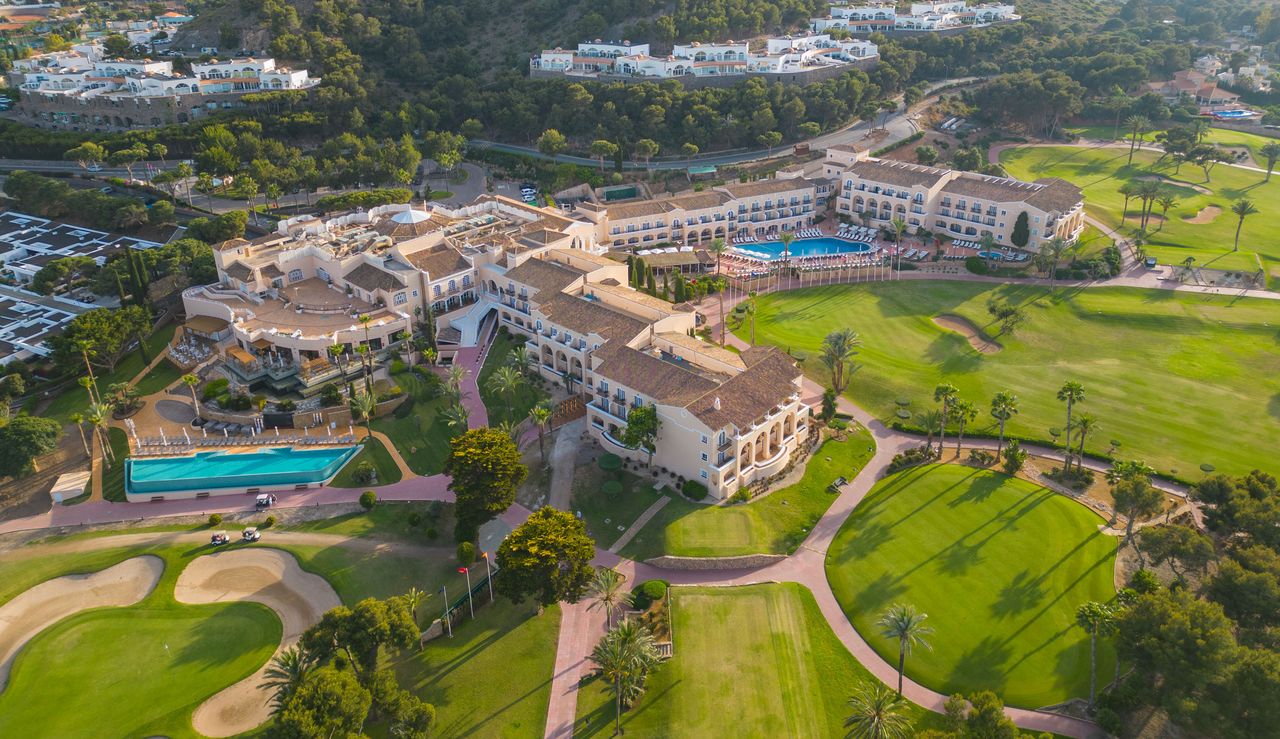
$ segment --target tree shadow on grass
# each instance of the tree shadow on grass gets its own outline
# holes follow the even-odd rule
[[[985,540],[975,543],[956,542],[940,553],[941,560],[938,564],[938,569],[942,575],[957,577],[966,575],[972,567],[981,564],[983,559],[980,552]]]
[[[948,503],[948,507],[955,508],[966,503],[982,503],[1003,486],[1005,480],[998,476],[990,475],[970,479],[968,488],[960,495]]]
[[[1271,416],[1280,419],[1280,393],[1275,393],[1270,399],[1268,403],[1268,410]]]
[[[1000,592],[998,598],[991,606],[992,614],[1000,618],[1012,616],[1025,611],[1033,607],[1043,600],[1046,594],[1041,585],[1042,578],[1033,578],[1028,570],[1024,569],[1015,576]]]
[[[882,523],[875,521],[863,528],[859,529],[852,541],[845,549],[845,555],[861,558],[869,555],[889,541],[892,537],[888,528]]]
[[[871,582],[854,596],[853,605],[855,612],[875,612],[879,610],[892,600],[906,591],[906,587],[901,584],[903,578],[884,573]]]
[[[616,714],[615,701],[611,698],[584,716],[577,718],[574,725],[573,735],[578,737],[612,735]],[[622,721],[624,732],[629,723],[653,706],[669,700],[668,695],[683,681],[678,679],[658,693],[646,693],[637,706],[633,706],[622,713]],[[579,693],[589,690],[597,690],[608,693],[608,689],[598,674],[593,675],[582,682]]]
[[[193,637],[174,656],[174,665],[191,663],[200,665],[202,669],[211,669],[231,662],[242,656],[245,650],[244,643],[227,644],[225,640],[229,634],[243,634],[246,612],[267,608],[264,604],[232,602],[219,605],[216,611],[201,620],[200,627],[193,632]],[[275,624],[279,624],[279,617],[272,611],[270,617]]]
[[[1008,672],[1006,665],[1012,656],[1010,648],[995,637],[989,635],[964,653],[957,662],[947,680],[947,684],[961,686],[968,690],[989,689],[999,693],[1004,692]]]

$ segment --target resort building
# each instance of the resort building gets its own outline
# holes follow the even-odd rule
[[[764,50],[752,52],[748,42],[701,43],[677,44],[667,56],[651,56],[648,45],[628,42],[583,42],[574,52],[561,49],[547,50],[530,60],[531,75],[538,77],[562,76],[595,78],[610,81],[638,81],[658,79],[675,79],[694,84],[731,84],[747,76],[762,76],[779,81],[812,82],[827,78],[852,68],[870,69],[878,60],[878,48],[868,41],[832,39],[828,34],[817,33],[797,38],[789,36],[768,39]]]
[[[1029,236],[1024,248],[1035,252],[1041,244],[1057,237],[1073,243],[1085,228],[1083,194],[1079,188],[1058,178],[1046,178],[1032,182],[873,158],[855,147],[846,145],[828,148],[824,165],[825,172],[840,182],[836,206],[837,215],[872,226],[890,227],[895,218],[906,222],[911,232],[921,229],[947,235],[975,240],[989,233],[999,246],[1013,246],[1013,231],[1020,214],[1027,214]]]
[[[277,67],[273,59],[237,59],[192,65],[191,74],[175,72],[172,61],[107,59],[99,43],[77,45],[68,51],[39,55],[16,62],[8,76],[11,84],[23,92],[13,112],[32,125],[57,129],[98,132],[183,123],[202,118],[217,110],[242,106],[241,97],[247,93],[277,90],[309,90],[321,82],[306,71]]]
[[[909,33],[922,32],[952,32],[1021,20],[1013,4],[993,3],[970,5],[964,0],[950,0],[941,2],[924,2],[912,3],[908,13],[901,13],[895,4],[874,2],[854,5],[832,4],[828,17],[811,19],[811,27],[818,33],[834,30],[852,33],[895,32]]]

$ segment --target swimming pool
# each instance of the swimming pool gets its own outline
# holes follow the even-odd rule
[[[1257,115],[1256,112],[1248,110],[1232,110],[1228,111],[1219,111],[1212,114],[1215,117],[1221,119],[1233,119],[1251,117]]]
[[[197,493],[217,494],[247,492],[251,489],[272,490],[287,489],[326,483],[361,449],[357,446],[302,448],[282,447],[242,453],[222,451],[209,451],[178,457],[132,458],[125,459],[125,486],[127,495],[155,496],[165,494],[177,494],[182,497],[192,497]]]
[[[995,261],[1004,260],[1004,255],[998,252],[990,251],[979,251],[978,256]]]
[[[873,247],[869,244],[862,242],[852,242],[830,237],[797,239],[792,242],[789,249],[789,257],[821,256],[845,254],[865,253],[871,251]],[[784,246],[781,241],[767,241],[739,245],[732,247],[737,252],[764,259],[776,259],[781,257]]]

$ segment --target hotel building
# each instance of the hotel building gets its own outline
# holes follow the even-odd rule
[[[1013,4],[993,3],[970,5],[964,0],[950,0],[941,2],[912,2],[908,13],[899,12],[896,4],[875,2],[855,5],[831,4],[828,17],[811,19],[811,26],[815,32],[838,30],[851,33],[896,32],[940,32],[955,31],[1020,20]]]

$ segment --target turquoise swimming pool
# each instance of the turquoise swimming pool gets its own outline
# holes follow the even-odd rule
[[[873,247],[869,244],[862,242],[854,242],[832,237],[819,237],[821,238],[796,239],[791,243],[788,251],[790,257],[825,256],[844,254],[865,253],[871,251]],[[733,246],[733,250],[747,255],[770,260],[780,258],[783,250],[782,241],[764,241]]]
[[[272,448],[249,452],[208,451],[180,457],[132,458],[125,459],[125,492],[134,495],[148,495],[236,490],[244,491],[249,489],[276,490],[327,482],[360,450],[358,446],[295,449],[291,447]]]

